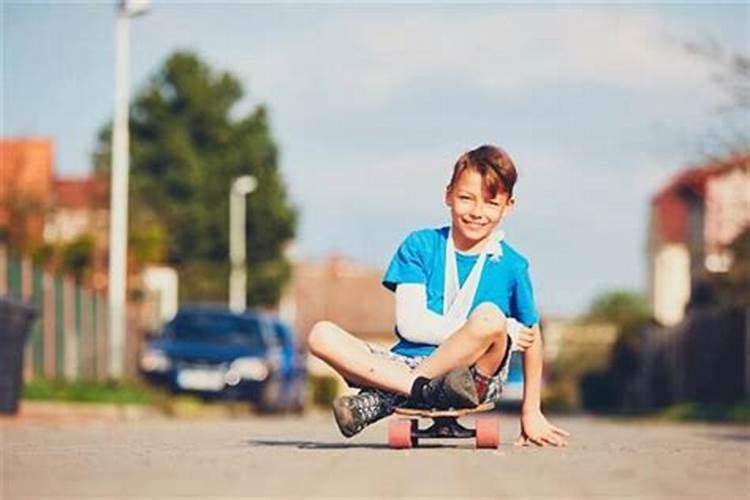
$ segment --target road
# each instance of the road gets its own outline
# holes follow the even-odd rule
[[[34,421],[16,420],[0,423],[2,499],[62,498],[265,497],[494,497],[519,498],[538,497],[703,497],[750,498],[750,427],[688,424],[638,424],[586,417],[551,418],[573,434],[569,448],[518,448],[511,446],[519,427],[514,415],[502,415],[503,445],[497,450],[474,450],[468,441],[444,441],[415,450],[391,450],[384,446],[386,427],[382,421],[350,441],[340,437],[327,413],[316,413],[303,418],[253,418],[226,420],[180,420],[152,419],[133,421],[88,420]]]

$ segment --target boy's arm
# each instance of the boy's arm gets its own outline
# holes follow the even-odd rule
[[[524,386],[521,422],[521,434],[516,442],[517,446],[531,443],[541,446],[566,446],[569,433],[549,423],[542,413],[541,408],[541,389],[543,358],[541,334],[539,324],[535,324],[531,329],[534,334],[535,340],[523,353]]]
[[[457,318],[447,318],[428,309],[426,289],[424,284],[398,284],[396,290],[396,305],[395,312],[397,329],[400,336],[410,341],[425,344],[439,345],[450,335],[465,323],[465,319]]]
[[[541,411],[541,380],[543,363],[542,352],[542,342],[539,324],[537,323],[530,329],[533,331],[535,339],[532,345],[523,352],[523,362],[524,382],[522,410],[525,412],[534,410]]]
[[[400,336],[413,342],[438,345],[464,325],[466,320],[462,318],[453,318],[438,314],[428,309],[426,287],[422,284],[397,284],[396,293],[396,325]],[[508,316],[508,333],[513,340],[513,345],[517,346],[520,333],[523,328],[520,322]]]

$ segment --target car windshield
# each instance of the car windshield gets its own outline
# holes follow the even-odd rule
[[[236,344],[241,344],[256,349],[262,349],[266,347],[261,331],[261,326],[257,318],[235,316],[228,314],[204,313],[194,313],[186,314],[178,314],[166,327],[166,334],[176,339],[183,340]]]

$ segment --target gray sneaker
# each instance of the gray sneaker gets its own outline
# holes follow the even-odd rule
[[[346,437],[351,437],[360,432],[367,426],[393,413],[395,407],[401,404],[407,399],[400,395],[373,388],[361,389],[359,394],[339,397],[333,403],[333,411],[336,422],[342,434]]]
[[[443,376],[433,379],[422,388],[422,402],[421,406],[433,409],[466,408],[470,408],[478,406],[479,400],[473,375],[469,368],[460,367],[452,370]]]

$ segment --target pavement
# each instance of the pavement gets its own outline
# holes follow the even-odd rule
[[[511,445],[518,432],[518,417],[501,413],[502,444],[498,450],[475,450],[471,441],[440,440],[412,450],[390,450],[386,444],[386,422],[377,423],[349,441],[340,436],[328,412],[314,412],[303,417],[263,417],[171,419],[148,413],[141,415],[90,411],[80,417],[55,418],[53,408],[41,417],[38,410],[25,409],[20,417],[0,419],[0,499],[80,498],[221,498],[242,497],[325,498],[336,497],[579,498],[750,498],[750,429],[747,425],[683,424],[621,421],[590,417],[550,417],[551,421],[572,433],[568,448],[521,448]]]

